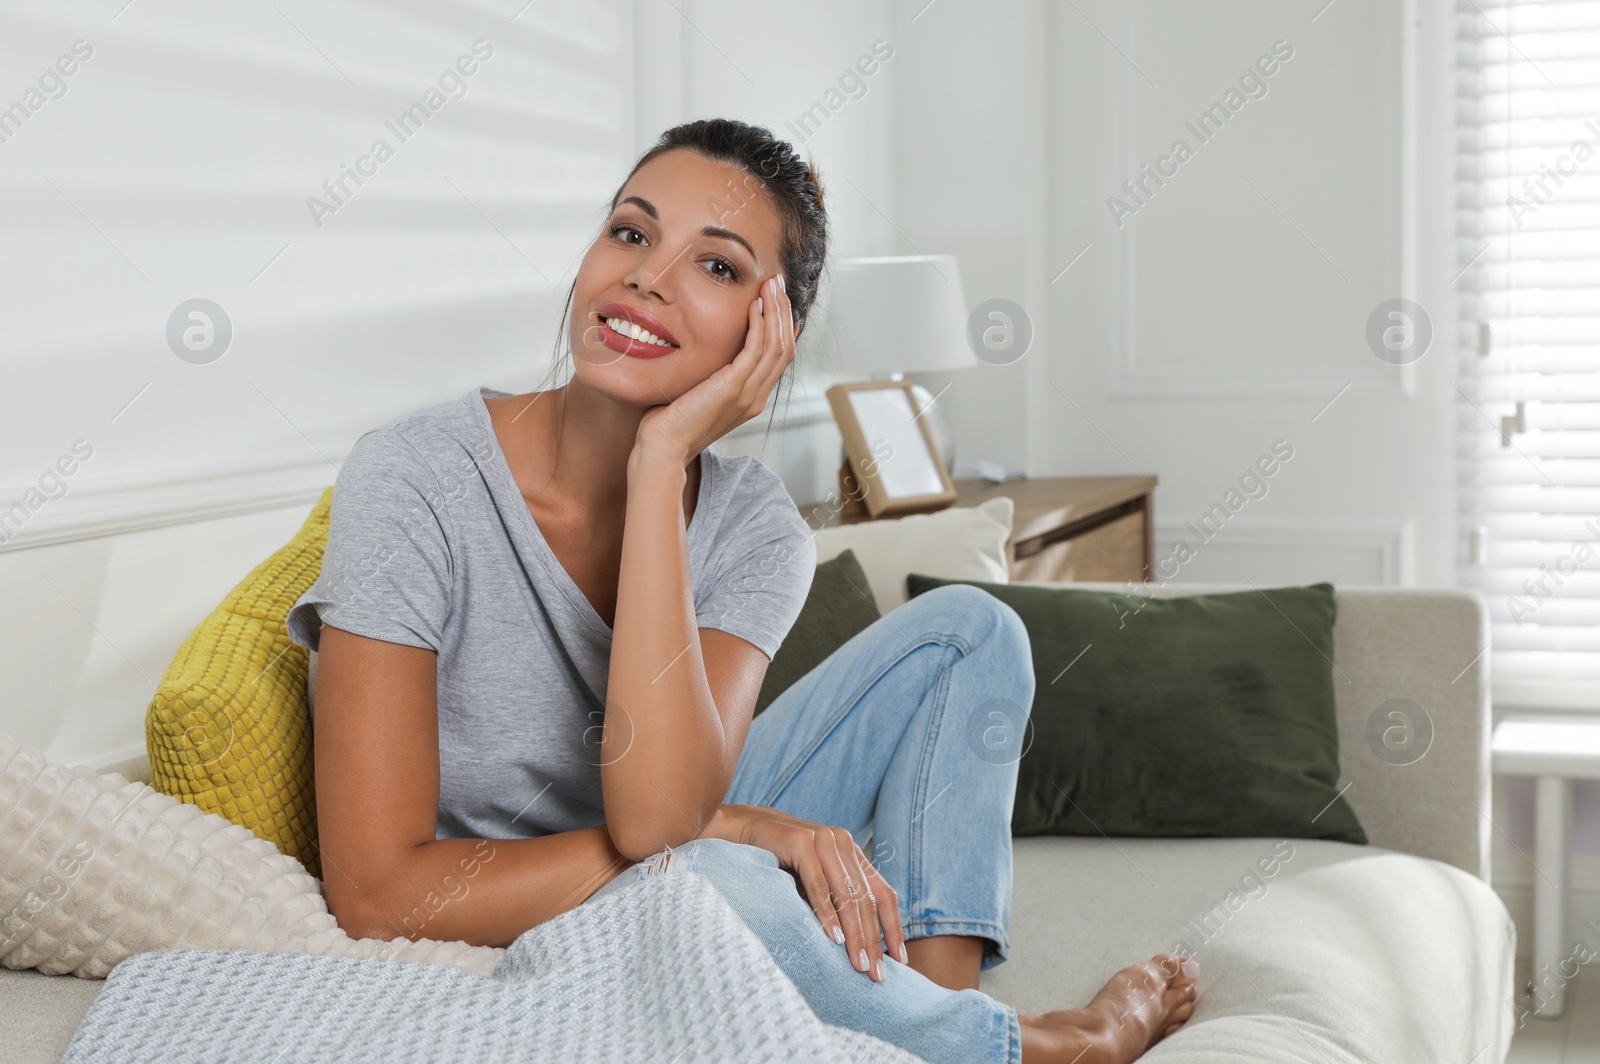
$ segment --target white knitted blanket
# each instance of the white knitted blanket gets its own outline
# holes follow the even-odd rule
[[[235,951],[181,950],[136,956],[115,969],[70,1042],[62,1064],[212,1064],[216,1061],[414,1062],[441,1061],[503,1062],[702,1061],[777,1064],[789,1061],[915,1063],[922,1059],[870,1035],[822,1023],[761,943],[703,874],[671,861],[665,871],[531,928],[512,943],[499,967],[487,978],[451,966]]]

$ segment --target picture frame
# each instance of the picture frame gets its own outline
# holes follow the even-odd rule
[[[843,440],[849,463],[871,518],[943,510],[956,500],[956,491],[908,381],[873,380],[833,385],[825,392]]]

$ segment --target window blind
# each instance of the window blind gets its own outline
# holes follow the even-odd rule
[[[1600,681],[1600,1],[1522,2],[1457,0],[1457,225],[1459,278],[1458,471],[1462,545],[1460,581],[1483,592],[1492,615],[1491,668],[1497,687],[1547,684],[1591,687]]]

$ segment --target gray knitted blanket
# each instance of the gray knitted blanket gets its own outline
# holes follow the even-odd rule
[[[487,978],[454,966],[230,949],[172,949],[135,955],[117,965],[73,1036],[63,1064],[150,1062],[209,1064],[237,1061],[289,1062],[578,1061],[744,1062],[851,1061],[915,1064],[922,1059],[872,1036],[821,1022],[760,941],[703,874],[672,862],[664,872],[534,927],[516,939]]]

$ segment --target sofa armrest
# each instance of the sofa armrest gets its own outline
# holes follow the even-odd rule
[[[1374,845],[1437,859],[1489,881],[1491,829],[1491,711],[1489,677],[1489,616],[1480,593],[1462,589],[1347,588],[1338,590],[1334,660],[1349,682],[1335,672],[1341,744],[1341,784]],[[1380,758],[1381,740],[1368,740],[1369,723],[1385,701],[1402,698],[1423,707],[1433,738],[1421,759],[1399,766]]]
[[[1482,596],[1473,590],[1372,587],[1337,588],[1333,672],[1340,741],[1341,787],[1373,845],[1430,858],[1456,866],[1488,883],[1491,827],[1491,715],[1488,666],[1489,618]],[[1369,726],[1380,734],[1392,721],[1380,707],[1391,700],[1405,700],[1423,708],[1422,728],[1432,727],[1431,745],[1411,764],[1394,764],[1380,756],[1381,741],[1369,741]],[[1161,597],[1248,590],[1248,585],[1151,584],[1138,587],[1138,593]],[[1127,584],[1083,583],[1067,585],[1028,581],[1028,585],[1128,592]]]

